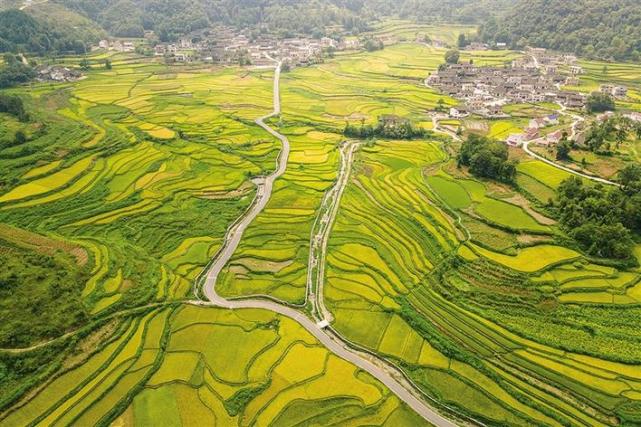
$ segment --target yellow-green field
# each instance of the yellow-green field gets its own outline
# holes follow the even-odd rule
[[[376,379],[333,355],[293,320],[263,310],[222,310],[192,304],[195,280],[220,247],[228,227],[245,212],[256,192],[251,179],[274,171],[280,143],[253,123],[272,109],[272,70],[192,65],[168,66],[152,58],[112,54],[113,70],[96,67],[77,83],[26,85],[9,91],[23,97],[34,118],[26,124],[2,114],[0,130],[0,260],[19,269],[20,277],[1,276],[7,284],[6,300],[21,297],[13,309],[1,306],[8,321],[0,329],[0,425],[310,425],[427,425]],[[515,186],[479,179],[456,165],[457,143],[437,133],[413,140],[376,139],[361,141],[328,241],[322,297],[332,316],[332,328],[348,341],[394,363],[433,401],[488,425],[619,426],[641,424],[641,271],[638,266],[585,256],[562,232],[548,203],[568,173],[512,150],[511,157],[520,159]],[[460,33],[472,34],[474,28],[391,21],[374,26],[373,36],[395,38],[395,42],[376,52],[342,52],[316,66],[295,68],[281,76],[282,114],[268,123],[290,139],[291,151],[285,174],[276,181],[269,204],[246,230],[238,248],[218,279],[219,294],[232,297],[262,296],[305,307],[310,238],[323,198],[337,181],[344,124],[375,124],[381,114],[395,114],[430,130],[430,113],[441,101],[447,106],[458,102],[424,86],[423,79],[441,64],[446,49],[415,42],[422,34],[452,46]],[[530,117],[555,106],[512,105],[513,118],[485,123],[482,133],[500,139],[523,128]],[[608,64],[612,78],[631,87],[632,97],[621,107],[638,109],[638,67],[631,64]],[[463,52],[478,65],[510,63],[518,51]],[[598,86],[602,63],[584,62],[583,86]],[[56,308],[29,303],[29,297],[74,303]],[[25,144],[11,144],[18,129],[28,135]],[[71,289],[42,281],[50,277],[73,284]],[[30,330],[35,318],[52,327]],[[18,342],[7,328],[23,331],[24,339]],[[108,54],[89,55],[94,66]],[[65,64],[78,65],[81,58],[68,57]]]
[[[351,425],[399,425],[412,426],[423,423],[418,417],[378,382],[353,366],[331,354],[295,322],[263,311],[247,310],[235,312],[186,305],[176,308],[155,309],[139,319],[128,322],[101,345],[94,354],[75,366],[64,369],[50,382],[20,402],[20,409],[3,414],[2,425],[15,426],[37,423],[45,425],[63,424],[96,425],[113,418],[116,425],[263,425],[301,423],[347,423]]]

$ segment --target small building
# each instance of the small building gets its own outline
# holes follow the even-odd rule
[[[333,39],[328,37],[322,37],[321,40],[321,46],[324,48],[331,48],[329,47],[335,48],[337,47],[337,43],[336,40]]]
[[[569,67],[570,73],[574,75],[579,75],[583,73],[583,69],[581,66],[575,65],[573,65]]]
[[[614,117],[615,115],[615,113],[611,111],[607,111],[603,113],[598,115],[597,114],[596,120],[600,122],[604,122]]]
[[[566,86],[579,86],[580,84],[580,80],[578,77],[574,76],[570,76],[566,78],[565,83]]]
[[[325,329],[330,326],[330,324],[328,320],[324,319],[325,320],[320,321],[317,323],[317,327],[320,329]]]
[[[544,138],[541,139],[541,141],[545,141],[547,146],[548,145],[555,145],[559,143],[563,137],[563,132],[562,130],[558,130],[549,134]]]
[[[557,114],[555,113],[545,117],[544,119],[547,125],[557,125],[559,122],[559,114]]]
[[[633,112],[625,115],[625,117],[633,121],[641,123],[641,113],[637,112]]]
[[[527,128],[523,136],[525,140],[530,141],[535,139],[539,137],[539,132],[538,128]]]
[[[627,96],[627,91],[628,91],[627,87],[623,86],[615,86],[613,90],[613,96],[617,97],[622,98]]]
[[[506,140],[506,144],[509,146],[515,147],[519,147],[523,145],[524,139],[524,138],[523,134],[511,134]]]
[[[548,124],[547,123],[544,118],[535,118],[530,120],[529,124],[529,128],[535,129],[539,129],[544,127]]]
[[[466,108],[462,107],[451,107],[449,113],[450,117],[455,118],[460,118],[467,117],[469,114]]]

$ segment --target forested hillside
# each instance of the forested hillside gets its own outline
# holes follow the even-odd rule
[[[624,59],[639,60],[641,56],[641,2],[637,0],[579,0],[571,1],[549,0],[521,0],[501,18],[488,20],[480,30],[485,41],[497,41],[508,42],[513,48],[521,48],[527,45],[531,45],[571,52],[584,56],[595,58],[620,60]]]
[[[39,54],[54,52],[69,52],[82,53],[88,48],[89,44],[95,42],[104,35],[104,31],[89,19],[72,12],[59,5],[47,3],[22,11],[14,9],[0,12],[0,52],[27,52]]]
[[[367,29],[367,23],[386,16],[394,16],[421,21],[480,22],[514,0],[401,0],[392,2],[388,0],[190,0],[55,0],[67,7],[92,19],[115,36],[141,36],[145,30],[155,30],[163,40],[168,40],[190,31],[216,24],[221,24],[240,27],[255,27],[257,31],[268,31],[284,34],[300,33],[321,35],[327,26],[341,25],[347,30],[357,33]]]
[[[349,32],[357,34],[368,29],[369,23],[387,17],[397,17],[424,22],[447,22],[480,23],[502,11],[515,0],[400,0],[392,2],[388,0],[139,0],[52,0],[47,3],[35,4],[23,11],[7,10],[0,15],[0,51],[26,51],[39,53],[57,51],[82,50],[87,42],[92,42],[99,38],[101,28],[113,36],[126,37],[142,37],[145,30],[154,30],[162,41],[174,40],[192,31],[219,24],[245,28],[254,28],[256,32],[270,32],[285,36],[296,34],[304,34],[318,36],[325,34],[328,27],[339,25]],[[17,7],[23,3],[4,0],[0,9]]]

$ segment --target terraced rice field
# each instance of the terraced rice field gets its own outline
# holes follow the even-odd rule
[[[225,231],[248,207],[256,189],[250,178],[273,171],[279,143],[252,123],[271,109],[272,71],[233,68],[169,67],[143,58],[114,57],[114,70],[92,71],[85,80],[60,86],[40,85],[17,90],[41,108],[37,120],[48,125],[44,131],[26,124],[29,139],[24,147],[0,146],[0,179],[0,257],[29,251],[50,258],[51,265],[73,267],[84,280],[75,293],[84,311],[68,335],[47,331],[20,346],[34,348],[18,351],[0,350],[0,373],[8,372],[0,396],[0,425],[77,424],[152,425],[162,421],[170,425],[425,425],[422,420],[377,380],[331,354],[293,320],[265,311],[217,309],[190,304],[194,279],[220,247]],[[537,161],[524,160],[518,165],[517,188],[475,179],[453,163],[454,142],[436,136],[423,139],[362,141],[330,235],[322,296],[332,316],[332,327],[345,339],[396,364],[436,404],[490,425],[603,426],[635,425],[641,422],[641,269],[586,257],[566,240],[544,206],[567,174]],[[310,237],[322,198],[337,180],[344,123],[374,123],[380,114],[397,114],[427,127],[432,123],[427,113],[442,99],[447,106],[456,102],[425,87],[421,81],[441,63],[444,50],[411,42],[418,32],[452,43],[463,29],[422,26],[395,21],[374,30],[406,40],[377,52],[342,54],[317,66],[296,69],[281,76],[282,114],[269,124],[290,139],[291,153],[285,174],[277,180],[269,204],[245,232],[238,249],[218,279],[219,294],[236,297],[262,295],[306,308],[305,303]],[[472,52],[475,61],[498,65],[518,55],[512,52]],[[498,138],[520,124],[519,120],[493,123],[487,130]],[[20,124],[2,121],[2,137],[13,134]]]
[[[18,177],[15,185],[0,196],[0,221],[47,236],[52,234],[74,241],[92,255],[92,276],[83,293],[94,313],[139,301],[175,299],[189,295],[192,280],[219,245],[224,230],[249,203],[253,191],[247,177],[272,169],[277,148],[273,140],[248,122],[271,107],[271,72],[242,73],[232,70],[171,70],[151,63],[133,68],[114,67],[114,71],[95,73],[68,89],[38,87],[34,89],[41,102],[61,103],[45,113],[58,122],[51,132],[28,141],[28,156],[11,148],[1,151],[12,171]],[[251,105],[246,102],[246,90],[254,92]]]
[[[350,425],[415,425],[422,421],[377,381],[348,363],[332,355],[294,321],[264,311],[246,310],[238,312],[183,305],[176,308],[160,308],[126,322],[110,336],[81,365],[64,369],[53,380],[19,403],[19,409],[0,415],[2,425],[58,424],[95,425],[115,417],[114,424],[147,426],[161,422],[165,425],[215,424],[220,425],[277,425],[297,423],[346,423]]]

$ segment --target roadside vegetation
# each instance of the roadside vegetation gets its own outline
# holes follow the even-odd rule
[[[578,241],[586,252],[592,255],[607,258],[629,259],[633,256],[634,242],[633,235],[638,236],[641,231],[641,167],[633,163],[620,172],[622,188],[606,188],[600,185],[595,186],[584,184],[580,178],[573,177],[562,182],[558,189],[558,200],[556,207],[559,211],[561,223],[572,237]]]

